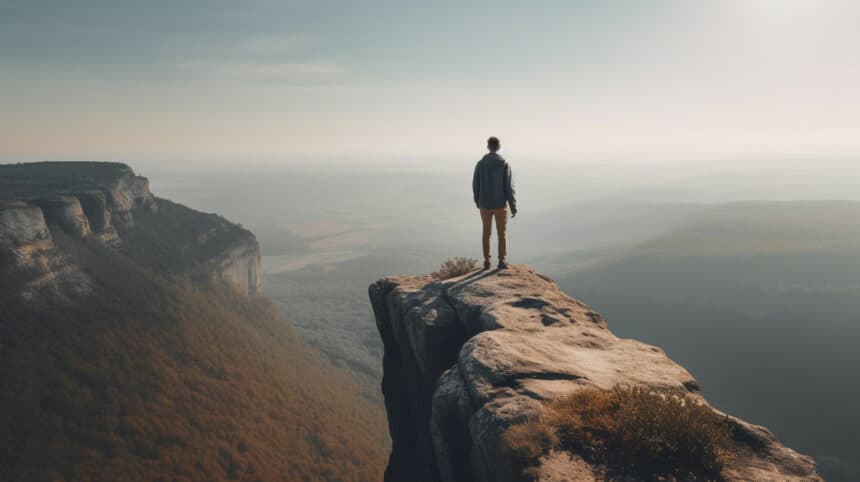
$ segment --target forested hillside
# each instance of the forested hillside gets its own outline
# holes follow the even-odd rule
[[[4,270],[0,300],[0,480],[30,481],[155,480],[294,480],[367,481],[380,479],[387,453],[384,412],[368,400],[366,388],[357,385],[304,344],[265,296],[249,297],[219,280],[187,276],[152,262],[153,252],[172,245],[170,230],[162,230],[158,246],[152,236],[128,235],[125,246],[114,248],[92,239],[73,239],[52,228],[56,254],[88,280],[87,289],[65,290],[62,279],[52,281],[58,288],[36,290],[33,298],[22,298],[18,285],[28,279],[28,273]],[[165,209],[140,221],[137,231],[160,220],[170,227],[174,215],[190,216],[193,211],[165,204]]]

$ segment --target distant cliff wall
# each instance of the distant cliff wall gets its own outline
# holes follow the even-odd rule
[[[393,445],[385,480],[411,482],[497,482],[531,480],[601,480],[603,472],[582,454],[542,456],[537,471],[526,477],[504,453],[502,435],[509,426],[544,414],[548,402],[586,387],[644,386],[661,391],[674,390],[689,394],[705,404],[695,378],[658,348],[633,340],[619,339],[611,333],[602,317],[584,304],[565,295],[554,282],[524,266],[513,266],[510,270],[478,272],[438,283],[427,277],[394,277],[380,280],[368,289],[384,348],[382,387]],[[719,474],[724,480],[819,480],[813,460],[781,445],[768,430],[729,416],[733,432],[733,459]]]
[[[158,209],[155,199],[150,191],[148,179],[138,176],[122,176],[106,186],[107,204],[110,210],[113,224],[120,230],[128,229],[134,226],[134,211],[140,209],[151,211]]]
[[[88,220],[93,234],[104,242],[111,244],[115,244],[119,243],[119,237],[117,229],[113,222],[113,215],[112,210],[109,205],[107,195],[102,191],[95,190],[78,194],[77,197]],[[151,203],[153,207],[156,206],[154,199],[150,194],[147,203]]]
[[[95,234],[105,241],[117,241],[116,230],[126,230],[134,226],[134,214],[138,211],[156,211],[157,205],[146,178],[134,175],[130,168],[117,171],[114,177],[80,180],[73,177],[75,163],[48,163],[70,175],[70,182],[64,183],[51,179],[39,180],[45,169],[40,162],[28,178],[28,164],[0,167],[0,179],[4,187],[16,183],[25,187],[17,187],[17,192],[3,193],[7,198],[0,206],[0,216],[11,221],[0,226],[0,236],[17,240],[18,247],[22,248],[30,237],[21,235],[21,229],[30,226],[39,231],[39,226],[57,226],[70,236],[82,238]]]
[[[0,256],[8,258],[8,262],[22,265],[26,265],[32,262],[36,254],[47,251],[53,248],[53,242],[43,212],[39,207],[20,202],[7,202],[0,205]]]
[[[114,247],[123,246],[123,239],[145,239],[143,243],[137,246],[136,254],[170,259],[168,263],[152,263],[168,270],[210,276],[232,284],[244,293],[254,297],[261,292],[261,259],[259,245],[252,233],[216,215],[198,212],[163,200],[172,210],[163,216],[158,217],[159,203],[151,192],[148,179],[135,174],[127,165],[112,163],[51,163],[0,165],[0,269],[25,270],[32,283],[42,285],[55,279],[60,271],[68,278],[73,270],[56,247],[55,238],[61,234],[76,239],[93,239]],[[140,218],[148,221],[143,229],[152,230],[151,236],[141,236],[136,227]]]
[[[251,237],[239,243],[225,252],[217,256],[211,263],[214,272],[223,280],[232,284],[249,296],[255,296],[262,291],[261,254],[256,238]]]
[[[36,199],[30,202],[40,207],[46,222],[50,225],[56,225],[68,234],[80,239],[84,238],[90,235],[91,231],[89,219],[84,213],[80,200],[74,196],[56,196],[52,197]]]

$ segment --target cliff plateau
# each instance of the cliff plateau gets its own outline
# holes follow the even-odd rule
[[[197,212],[155,197],[150,191],[148,179],[135,174],[129,166],[117,163],[75,162],[42,162],[0,166],[0,270],[15,270],[29,281],[23,295],[28,296],[45,287],[57,287],[57,281],[74,279],[66,285],[74,289],[86,289],[86,280],[54,242],[57,236],[98,242],[112,247],[134,251],[134,239],[151,238],[154,232],[176,243],[164,252],[172,255],[171,271],[182,271],[196,276],[207,275],[229,282],[245,294],[256,295],[261,289],[259,246],[252,233],[217,216]],[[159,213],[159,205],[166,205],[169,212]],[[148,224],[145,230],[134,229],[140,223]],[[183,223],[190,223],[193,229],[181,229]]]
[[[382,385],[393,446],[385,476],[385,481],[434,481],[607,480],[607,467],[597,464],[584,453],[554,451],[540,456],[536,469],[527,474],[505,454],[504,432],[512,425],[541,416],[555,399],[589,387],[608,390],[618,386],[646,387],[659,392],[675,389],[708,406],[695,379],[657,347],[613,336],[602,316],[583,303],[564,294],[553,281],[525,266],[513,266],[510,270],[477,272],[440,282],[427,277],[389,277],[369,286],[369,296],[385,348]],[[731,425],[731,459],[714,478],[725,480],[819,480],[813,460],[784,446],[766,429],[712,409]],[[618,480],[638,480],[641,474],[615,474]]]

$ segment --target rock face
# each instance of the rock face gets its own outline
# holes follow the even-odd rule
[[[112,222],[112,211],[108,204],[105,192],[94,190],[80,193],[77,197],[88,220],[93,234],[106,243],[115,244],[119,244],[119,237],[116,227]],[[155,208],[155,202],[153,198],[150,202]]]
[[[49,162],[24,164],[0,165],[0,270],[29,270],[25,275],[41,285],[56,278],[61,269],[66,280],[77,276],[52,241],[59,233],[77,239],[91,238],[117,248],[136,226],[136,219],[158,213],[158,203],[150,191],[148,179],[135,174],[131,168],[121,163]],[[183,220],[171,227],[177,236],[183,233],[192,239],[185,243],[176,243],[174,251],[186,254],[185,259],[177,259],[174,264],[189,273],[210,275],[233,284],[241,291],[252,296],[261,292],[260,248],[253,234],[217,216],[197,212],[186,208]],[[195,229],[187,229],[187,225],[194,225]]]
[[[80,239],[94,235],[104,242],[119,243],[118,232],[133,227],[135,213],[156,211],[157,205],[146,178],[138,176],[127,165],[112,163],[72,163],[50,162],[7,165],[0,166],[0,204],[0,215],[20,218],[25,211],[30,215],[29,223],[34,226],[40,223],[60,228],[68,235]],[[15,236],[15,229],[10,227],[0,228],[0,236]],[[28,206],[32,209],[22,211],[20,206]],[[19,250],[24,246],[19,243]]]
[[[29,265],[33,260],[35,255],[53,248],[53,242],[42,211],[39,207],[20,202],[0,203],[0,258],[9,258],[9,262],[21,265]]]
[[[149,189],[149,180],[140,176],[126,175],[119,177],[105,186],[107,205],[110,209],[112,222],[119,230],[128,229],[134,226],[134,211],[141,209],[151,211],[155,210],[157,206],[154,198]]]
[[[261,279],[261,254],[258,243],[253,238],[234,247],[216,261],[217,271],[221,279],[231,283],[250,296],[255,296],[260,293],[262,288]]]
[[[89,220],[85,214],[80,201],[77,197],[69,196],[54,196],[54,197],[38,199],[31,201],[41,208],[46,222],[50,225],[55,225],[59,227],[68,234],[80,239],[87,237],[91,232]]]
[[[528,481],[501,452],[503,432],[511,425],[540,414],[549,401],[587,386],[608,389],[620,384],[684,390],[701,399],[696,379],[658,348],[633,340],[619,339],[609,331],[602,317],[584,304],[564,294],[554,282],[524,266],[514,266],[509,270],[480,272],[436,283],[427,277],[390,277],[370,285],[369,294],[385,349],[383,388],[393,444],[385,481]],[[767,429],[730,417],[734,432],[734,459],[720,474],[727,480],[819,480],[813,460],[781,445]],[[576,454],[553,453],[540,459],[539,480],[599,480],[601,471]]]

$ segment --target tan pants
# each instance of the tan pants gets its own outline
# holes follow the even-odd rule
[[[489,209],[485,209],[481,208],[480,213],[483,227],[482,234],[482,241],[483,253],[485,261],[491,260],[490,242],[493,218],[495,218],[498,238],[498,250],[499,260],[503,261],[507,259],[507,243],[506,234],[507,212],[507,208]]]

